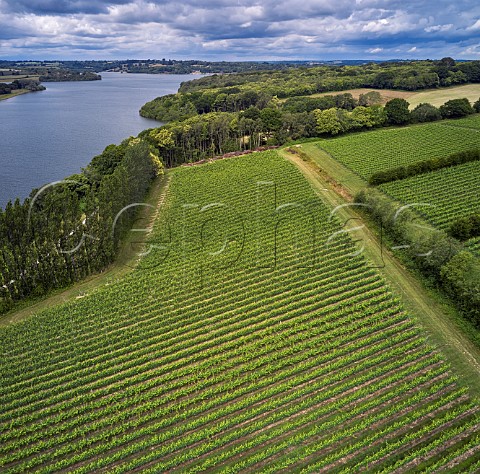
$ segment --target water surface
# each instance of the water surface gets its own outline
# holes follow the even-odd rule
[[[158,96],[176,92],[181,82],[200,77],[191,75],[162,75],[102,73],[102,81],[46,83],[47,91],[31,93],[0,101],[0,207],[4,207],[8,200],[27,197],[32,189],[78,172],[109,144],[116,143],[147,128],[158,126],[159,122],[140,117],[138,111],[144,103]]]

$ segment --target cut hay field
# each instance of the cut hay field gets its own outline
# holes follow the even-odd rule
[[[480,84],[468,84],[464,85],[432,89],[416,92],[399,90],[383,89],[361,88],[351,89],[340,91],[334,91],[314,94],[304,97],[309,97],[313,98],[320,97],[327,95],[336,95],[349,93],[357,100],[360,95],[373,91],[379,92],[381,96],[381,104],[384,104],[390,100],[396,98],[401,98],[407,100],[410,104],[410,110],[419,104],[427,102],[437,107],[443,105],[446,101],[459,98],[468,98],[472,104],[476,101],[480,99]],[[280,102],[284,102],[288,99],[281,99]]]
[[[430,90],[413,93],[407,99],[410,104],[410,109],[421,103],[429,103],[437,107],[442,105],[449,100],[461,98],[467,98],[472,104],[476,101],[480,99],[480,84],[467,84],[458,86]]]
[[[173,170],[165,205],[156,222],[150,240],[150,252],[130,274],[71,303],[45,311],[0,331],[0,469],[4,472],[260,472],[434,472],[476,472],[480,466],[480,406],[456,382],[440,351],[431,347],[374,268],[359,253],[349,237],[295,167],[273,151]]]
[[[6,83],[16,81],[14,80],[26,79],[39,81],[39,75],[12,75],[10,76],[0,76],[0,82]]]

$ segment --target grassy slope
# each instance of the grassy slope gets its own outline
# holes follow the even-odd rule
[[[308,96],[313,98],[328,95],[336,95],[346,93],[350,93],[353,97],[358,99],[360,94],[364,94],[374,90],[378,91],[382,97],[382,104],[394,98],[405,98],[410,104],[410,109],[413,109],[418,104],[427,102],[438,107],[442,105],[449,100],[459,98],[468,98],[472,104],[476,101],[480,99],[480,84],[469,84],[444,88],[432,89],[417,92],[383,89],[374,89],[364,88],[352,89],[341,91],[335,91],[315,94]],[[281,102],[284,102],[288,99],[282,99]]]
[[[141,262],[136,271],[78,301],[48,311],[1,331],[0,411],[1,455],[13,472],[34,469],[80,469],[82,473],[107,467],[126,472],[140,466],[156,471],[225,468],[233,465],[235,471],[256,470],[337,470],[344,464],[364,466],[366,456],[378,457],[376,466],[390,471],[404,460],[407,471],[424,446],[428,457],[438,455],[434,443],[451,442],[461,450],[465,439],[474,444],[479,410],[456,391],[442,361],[421,340],[376,271],[368,268],[362,256],[349,256],[355,249],[343,234],[330,246],[315,245],[319,262],[306,266],[311,249],[308,218],[313,212],[319,224],[315,239],[326,239],[340,228],[295,168],[271,152],[216,162],[210,165],[175,170],[164,213],[154,227],[151,243],[170,246],[171,254],[159,247]],[[277,236],[277,266],[270,269],[274,197],[277,204],[300,203],[314,206],[304,216],[290,206],[291,220],[284,220]],[[225,228],[229,232],[225,254],[218,253]],[[259,240],[255,239],[255,225],[259,222],[266,226]],[[241,258],[234,267],[230,259],[242,248]],[[228,214],[210,215],[212,209],[224,209]],[[202,207],[217,202],[230,207]],[[259,186],[265,193],[265,201],[259,198]],[[203,228],[201,243],[195,229]]]
[[[4,94],[0,95],[0,101],[8,99],[13,97],[31,92],[32,91],[30,91],[26,89],[20,89],[14,91],[9,94]]]
[[[418,92],[414,93],[407,99],[410,104],[410,109],[421,103],[425,103],[426,102],[438,107],[442,105],[447,101],[452,99],[463,98],[469,99],[472,104],[476,101],[480,99],[480,84],[469,84],[465,85],[457,86],[446,88],[442,88]]]
[[[380,237],[365,226],[359,237],[366,242],[365,252],[369,259],[375,262],[389,283],[402,298],[403,304],[418,318],[418,322],[430,335],[433,342],[441,347],[455,371],[467,385],[473,388],[473,393],[480,393],[480,349],[465,333],[460,324],[461,320],[449,304],[441,300],[423,285],[401,264],[381,242]],[[320,195],[332,206],[339,206],[349,201],[339,194],[329,182],[328,176],[332,177],[353,195],[365,187],[366,183],[314,143],[302,144],[302,149],[315,163],[307,163],[292,155],[287,155],[301,170]],[[362,218],[352,208],[346,207],[340,212],[345,220]]]

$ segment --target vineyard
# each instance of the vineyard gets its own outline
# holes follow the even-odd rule
[[[393,198],[406,204],[421,203],[414,209],[423,215],[440,229],[447,230],[455,219],[480,211],[480,162],[476,161],[453,167],[443,169],[401,180],[381,185],[381,189]]]
[[[480,114],[474,114],[464,118],[453,120],[446,121],[445,123],[449,125],[450,126],[454,126],[466,128],[470,128],[478,130],[480,130]]]
[[[0,330],[0,471],[5,472],[148,472],[381,472],[477,472],[480,468],[480,408],[456,382],[440,352],[429,346],[379,275],[358,252],[350,238],[294,167],[271,151],[171,171],[172,178],[164,208],[150,237],[150,252],[128,276],[62,306],[41,313],[21,323]],[[363,135],[373,150],[374,134],[396,135],[396,131],[382,131],[347,138],[356,141]]]
[[[480,134],[475,130],[463,127],[460,133],[459,130],[462,120],[471,120],[471,123],[478,125],[479,119],[478,114],[466,119],[443,121],[435,123],[400,128],[376,130],[366,133],[351,134],[336,138],[319,141],[319,147],[325,150],[340,162],[365,179],[369,178],[374,172],[411,164],[419,161],[448,155],[460,151],[476,148],[480,145]]]
[[[470,239],[467,243],[467,248],[472,252],[478,256],[480,259],[480,237],[476,238],[474,238]]]

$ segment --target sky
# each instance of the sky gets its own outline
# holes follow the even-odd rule
[[[480,59],[480,2],[476,0],[265,0],[179,0],[0,0],[0,59],[153,59],[254,60],[413,59],[436,59],[448,56],[458,59]]]

